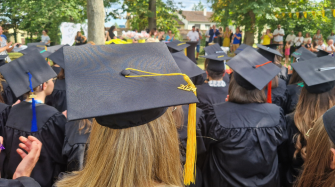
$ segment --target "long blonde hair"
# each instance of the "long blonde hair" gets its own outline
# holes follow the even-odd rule
[[[84,169],[81,171],[72,172],[56,183],[56,187],[136,187],[151,187],[160,183],[170,185],[182,186],[182,170],[180,158],[178,134],[173,117],[171,107],[167,112],[159,118],[144,125],[125,129],[113,129],[99,125],[94,119],[92,130],[89,141],[90,145],[87,152]]]
[[[331,148],[335,148],[334,143],[330,139],[325,129],[322,117],[322,115],[316,122],[307,140],[307,153],[304,165],[303,167],[304,169],[297,181],[295,186],[300,187],[330,187],[335,185],[335,179],[334,181],[335,174],[335,170],[330,169],[330,164],[332,160],[333,156],[332,152],[330,150]]]
[[[325,113],[329,109],[335,105],[335,89],[324,93],[318,94],[313,94],[308,92],[305,87],[303,87],[297,104],[294,116],[294,122],[299,131],[299,133],[295,135],[296,141],[296,150],[294,154],[295,159],[299,152],[304,160],[306,157],[306,147],[301,144],[307,139],[306,134],[310,128],[313,128],[317,119]]]

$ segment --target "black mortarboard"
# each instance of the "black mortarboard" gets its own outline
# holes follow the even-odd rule
[[[244,50],[245,48],[250,47],[252,46],[250,46],[245,44],[241,44],[235,51],[235,52],[233,53],[238,54]],[[254,49],[254,48],[253,47],[253,49]]]
[[[263,45],[257,44],[258,50],[257,50],[258,52],[269,60],[273,62],[274,62],[275,56],[278,55],[276,56],[280,56],[282,57],[281,53],[278,50],[277,52],[277,47],[280,45],[278,44]]]
[[[63,50],[64,47],[62,47],[56,51],[48,57],[51,60],[55,63],[59,65],[61,68],[65,69],[64,57]]]
[[[4,77],[13,91],[16,97],[18,97],[30,91],[29,82],[27,72],[30,72],[32,76],[32,84],[33,88],[34,88],[43,83],[56,76],[56,74],[37,50],[32,52],[12,61],[5,65],[0,67],[0,72]]]
[[[226,60],[230,60],[232,58],[227,55],[227,54],[223,52],[224,53],[218,53],[205,56],[201,56],[204,58],[209,59],[208,65],[207,68],[208,69],[212,71],[219,72],[221,72],[225,70],[225,65],[224,61]]]
[[[172,53],[172,56],[177,64],[182,73],[183,73],[189,76],[190,78],[205,73],[205,71],[204,71],[198,67],[195,63],[186,56],[185,55],[183,51],[180,52]]]
[[[224,52],[221,48],[219,44],[216,43],[216,44],[209,46],[205,47],[204,49],[208,56],[209,55],[219,53],[223,53],[221,52],[225,53]]]
[[[42,47],[42,48],[46,46],[45,43],[41,42],[38,42],[34,43],[29,43],[27,44],[28,48],[31,47]]]
[[[183,42],[176,40],[174,40],[168,43],[166,43],[167,46],[172,49],[176,51],[174,52],[178,52],[181,51],[190,46],[190,45],[185,42]]]
[[[314,53],[303,47],[300,47],[298,50],[292,53],[292,56],[296,58],[298,62],[299,61],[303,61],[308,60],[315,58],[317,58],[317,54]]]
[[[317,57],[329,56],[327,55],[331,54],[326,51],[322,50],[318,50],[317,52],[313,52],[317,55]]]
[[[264,57],[256,51],[251,47],[247,47],[240,53],[229,61],[227,64],[230,68],[234,70],[233,74],[238,84],[246,89],[251,90],[256,88],[262,90],[281,70],[280,68]]]
[[[48,47],[47,46],[47,51],[51,52],[52,53],[56,52],[56,51],[65,46],[70,46],[68,44],[66,45],[59,45]]]
[[[52,68],[58,76],[58,74],[59,74],[62,68],[60,67],[52,66]]]
[[[329,91],[334,88],[335,84],[335,59],[330,56],[326,56],[324,57],[316,58],[308,60],[306,60],[303,62],[293,63],[292,66],[294,69],[299,75],[303,80],[305,82],[305,86],[308,92],[311,93],[323,93]]]
[[[134,127],[145,124],[158,118],[166,112],[166,107],[186,104],[190,104],[189,111],[188,139],[187,144],[195,149],[188,149],[186,155],[186,163],[184,169],[185,176],[184,183],[189,185],[194,179],[195,156],[196,138],[196,106],[197,98],[194,93],[196,89],[192,82],[185,74],[181,74],[180,70],[174,60],[168,49],[164,43],[142,43],[144,44],[121,45],[66,47],[63,48],[64,52],[66,81],[66,90],[68,113],[68,119],[71,120],[90,118],[94,117],[99,124],[113,129],[122,129]],[[78,98],[78,91],[80,94]]]
[[[37,50],[38,51],[40,52],[45,51],[45,47],[42,48],[42,47],[31,46],[27,48],[18,52],[22,53],[24,55],[28,54]]]
[[[335,144],[335,107],[333,107],[327,111],[323,116],[323,121],[325,129],[329,137],[334,144]]]
[[[0,55],[0,60],[5,60],[5,58],[9,55]]]

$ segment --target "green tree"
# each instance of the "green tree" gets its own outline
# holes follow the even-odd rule
[[[193,11],[202,11],[206,8],[205,7],[202,3],[201,0],[199,0],[198,4],[194,4],[192,8]]]

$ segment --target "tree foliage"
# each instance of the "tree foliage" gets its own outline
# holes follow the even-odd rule
[[[202,4],[201,0],[199,0],[199,2],[198,3],[193,5],[192,10],[195,11],[203,11],[205,8],[206,7]]]

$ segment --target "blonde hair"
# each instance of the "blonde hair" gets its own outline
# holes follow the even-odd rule
[[[154,186],[160,183],[170,185],[182,186],[182,170],[180,158],[178,135],[171,108],[169,108],[167,112],[159,118],[146,124],[140,126],[124,129],[113,129],[99,125],[94,119],[89,141],[90,145],[87,152],[84,169],[81,171],[72,172],[56,183],[57,187],[126,187],[149,187]]]
[[[330,164],[333,158],[333,154],[330,150],[331,148],[335,148],[334,143],[330,139],[325,129],[322,117],[322,115],[316,122],[307,140],[307,153],[304,165],[304,169],[299,178],[296,182],[295,186],[300,187],[329,187],[335,185],[335,179],[334,181],[335,174],[335,170],[330,169]]]

